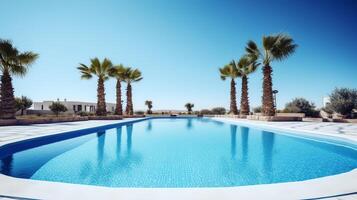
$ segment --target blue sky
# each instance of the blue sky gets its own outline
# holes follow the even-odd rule
[[[96,101],[96,79],[88,81],[80,79],[80,75],[76,68],[79,63],[89,64],[89,59],[96,56],[100,58],[108,57],[116,64],[122,63],[139,69],[143,72],[144,80],[133,85],[135,109],[143,109],[145,99],[152,99],[155,109],[184,109],[184,104],[192,101],[195,105],[195,109],[210,108],[218,106],[229,107],[229,81],[220,81],[218,68],[244,54],[244,46],[250,38],[260,44],[262,36],[281,32],[290,34],[299,46],[295,54],[283,62],[273,62],[273,88],[280,90],[277,97],[278,107],[283,107],[285,103],[295,97],[303,97],[321,106],[323,96],[327,95],[336,87],[344,87],[357,88],[357,78],[356,54],[357,50],[357,1],[351,0],[308,0],[290,1],[286,0],[276,1],[205,1],[201,0],[141,1],[101,1],[85,0],[81,1],[17,0],[0,0],[1,9],[0,16],[0,39],[11,39],[20,50],[31,50],[40,54],[38,61],[34,64],[25,78],[14,78],[15,96],[25,95],[36,101],[61,99],[91,101]],[[261,68],[249,77],[249,90],[251,107],[260,105],[262,92],[262,77]],[[106,83],[106,98],[108,102],[115,102],[115,81],[111,80]],[[237,81],[238,95],[240,97],[240,80]]]

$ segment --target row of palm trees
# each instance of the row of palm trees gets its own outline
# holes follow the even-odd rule
[[[230,107],[230,113],[237,115],[238,111],[236,101],[236,96],[235,79],[239,77],[242,78],[241,100],[240,111],[240,115],[248,115],[250,110],[249,106],[248,89],[248,75],[256,71],[259,65],[262,64],[263,78],[262,114],[266,116],[275,116],[275,107],[273,98],[272,81],[272,71],[271,62],[276,61],[280,61],[288,57],[295,52],[297,45],[289,35],[283,34],[278,34],[276,35],[264,36],[262,40],[262,48],[260,49],[254,41],[248,41],[246,48],[246,54],[240,58],[238,62],[233,60],[222,68],[219,69],[221,78],[222,80],[226,80],[227,78],[231,78]]]
[[[81,72],[81,79],[90,79],[94,76],[98,76],[97,91],[97,105],[96,114],[100,116],[104,116],[107,114],[105,98],[105,91],[104,82],[110,78],[116,78],[116,102],[115,115],[123,115],[123,111],[121,89],[121,85],[124,81],[127,85],[126,92],[126,101],[127,99],[125,113],[127,115],[133,115],[134,113],[132,95],[132,88],[131,84],[139,81],[143,79],[141,72],[137,69],[134,69],[130,67],[124,67],[122,64],[118,65],[113,65],[109,59],[105,58],[102,62],[97,58],[90,59],[90,66],[80,63],[80,65],[77,69]]]
[[[4,40],[0,39],[0,72],[2,73],[1,77],[0,92],[0,119],[14,119],[16,111],[16,103],[14,95],[14,89],[12,83],[12,76],[17,76],[21,77],[25,76],[28,71],[29,66],[35,62],[39,56],[39,55],[33,52],[29,51],[21,52],[14,46],[10,40]]]

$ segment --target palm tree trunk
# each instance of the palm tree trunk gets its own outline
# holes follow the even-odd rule
[[[262,111],[265,116],[274,116],[275,114],[275,108],[273,99],[272,86],[272,76],[271,78],[272,73],[272,69],[270,65],[265,65],[263,68],[263,76],[264,74],[263,81],[263,88],[262,107]]]
[[[0,118],[5,119],[15,119],[15,114],[16,112],[15,105],[14,90],[12,84],[12,79],[10,75],[8,70],[5,69],[1,78],[1,95],[0,93],[1,99],[0,98],[1,104],[1,106],[0,111],[1,109],[1,114]]]
[[[133,115],[133,111],[132,98],[132,88],[130,82],[127,85],[127,94],[126,92],[127,98],[126,113],[128,115]]]
[[[248,77],[244,75],[242,77],[242,84],[241,99],[241,103],[240,114],[243,115],[249,115],[250,108],[249,107],[248,89]]]
[[[230,108],[230,112],[234,114],[235,115],[239,114],[238,113],[236,101],[236,91],[235,82],[233,78],[231,81],[231,91],[230,95],[231,97]]]
[[[116,85],[116,107],[115,114],[118,115],[122,115],[123,113],[122,108],[122,104],[121,89],[121,82],[118,78]]]
[[[99,78],[98,80],[97,91],[97,107],[96,114],[100,116],[104,116],[106,115],[106,111],[105,94],[104,82],[103,78]]]

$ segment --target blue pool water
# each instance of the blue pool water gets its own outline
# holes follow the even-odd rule
[[[4,174],[17,177],[41,180],[114,187],[222,187],[273,183],[305,180],[320,177],[346,172],[357,168],[357,149],[293,137],[286,135],[225,123],[203,118],[189,118],[179,119],[168,118],[164,119],[151,119],[99,131],[93,133],[16,152],[1,156],[0,171]]]

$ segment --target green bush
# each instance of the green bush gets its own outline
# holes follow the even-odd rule
[[[66,105],[64,105],[59,102],[53,102],[49,107],[52,112],[56,114],[57,117],[60,114],[58,113],[65,112],[67,111],[67,108],[64,106]]]
[[[135,114],[138,115],[144,115],[144,111],[135,111]]]
[[[256,113],[261,113],[262,111],[262,107],[260,106],[253,108],[253,112]]]
[[[25,110],[26,110],[31,107],[33,103],[31,99],[30,99],[25,96],[21,96],[21,98],[15,98],[15,107],[17,111],[21,110],[21,115],[23,115]]]
[[[212,111],[208,109],[202,109],[200,112],[200,114],[204,115],[208,115],[212,114]]]
[[[84,116],[90,116],[91,114],[91,113],[83,111],[79,111],[81,112],[77,112],[76,114],[83,117]],[[94,114],[94,113],[93,112],[93,114]]]
[[[286,104],[284,109],[283,112],[290,113],[303,113],[307,116],[312,117],[316,117],[317,114],[318,116],[319,111],[315,110],[315,106],[314,103],[310,102],[303,98],[295,98],[290,102]]]
[[[330,95],[330,104],[329,104],[327,109],[330,109],[336,112],[348,117],[352,114],[352,110],[357,107],[357,91],[356,89],[342,88],[336,88]]]
[[[215,107],[217,108],[213,108],[211,111],[212,114],[218,115],[222,115],[226,114],[226,109],[222,107]]]

